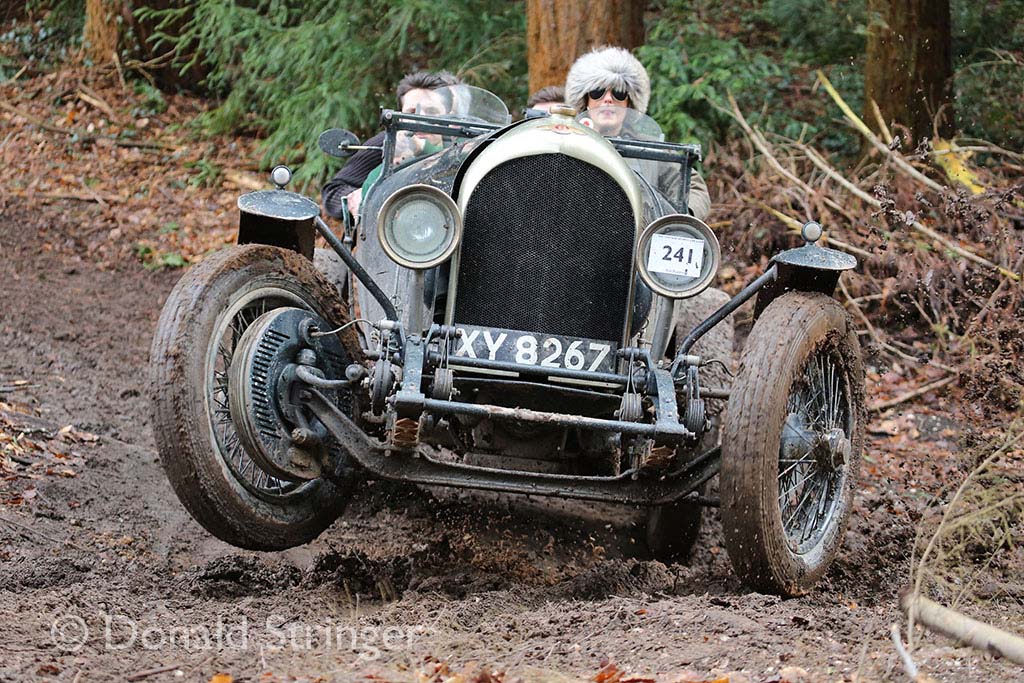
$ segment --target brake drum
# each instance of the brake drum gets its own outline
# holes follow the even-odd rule
[[[310,331],[331,329],[332,325],[314,313],[300,308],[286,307],[268,311],[251,324],[239,339],[229,372],[229,404],[231,417],[241,445],[257,464],[272,476],[291,482],[308,481],[319,477],[328,454],[329,438],[326,428],[310,413],[299,406],[299,392],[306,390],[303,383],[295,379],[295,366],[300,361],[327,379],[344,379],[346,354],[336,335],[312,337]],[[347,403],[348,395],[340,396],[338,391],[320,390],[331,398]]]

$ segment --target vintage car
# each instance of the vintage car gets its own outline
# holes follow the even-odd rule
[[[284,189],[292,174],[282,166],[271,172],[275,188],[241,196],[238,244],[206,258],[183,276],[164,306],[151,351],[156,440],[166,473],[184,506],[210,533],[236,546],[273,551],[311,541],[338,517],[356,488],[373,479],[620,504],[648,509],[647,546],[666,561],[685,558],[696,537],[702,506],[720,508],[726,548],[739,578],[755,589],[790,595],[807,591],[823,575],[842,544],[861,452],[864,417],[863,373],[857,336],[845,310],[831,297],[841,273],[857,264],[848,254],[817,246],[822,226],[805,224],[803,245],[777,254],[762,274],[700,319],[683,315],[705,297],[722,260],[719,242],[710,227],[687,212],[692,165],[699,160],[700,146],[665,143],[654,121],[630,111],[576,113],[566,108],[512,123],[501,101],[486,91],[459,85],[442,91],[432,112],[381,112],[386,135],[380,178],[367,190],[358,221],[347,221],[340,239],[322,218],[317,203]],[[729,314],[754,297],[754,320],[733,379],[728,347],[713,358],[697,353],[697,341],[732,324]],[[340,158],[362,148],[353,134],[333,128],[320,136],[320,149]],[[340,267],[314,268],[314,251],[329,254]],[[332,252],[313,249],[318,234]]]

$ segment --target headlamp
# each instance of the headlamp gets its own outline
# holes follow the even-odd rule
[[[647,226],[641,234],[638,244],[636,260],[641,279],[656,293],[674,299],[694,297],[709,286],[716,273],[721,261],[720,245],[715,235],[707,225],[695,217],[679,214],[673,214],[659,218]]]
[[[406,186],[391,195],[384,203],[379,213],[377,223],[379,241],[387,255],[398,264],[411,269],[429,269],[449,259],[458,246],[462,232],[462,218],[457,206],[450,196],[438,188],[422,184]]]

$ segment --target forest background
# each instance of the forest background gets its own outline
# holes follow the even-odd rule
[[[866,358],[871,416],[865,471],[868,488],[904,490],[917,536],[901,540],[898,561],[909,560],[917,589],[951,605],[974,601],[975,615],[1021,629],[1024,499],[1019,475],[1024,383],[1024,112],[1024,0],[969,2],[965,0],[672,0],[580,2],[565,0],[249,0],[245,2],[158,0],[34,0],[0,6],[0,154],[8,175],[0,191],[0,212],[32,216],[41,251],[69,258],[66,275],[88,263],[98,271],[179,269],[234,241],[239,192],[267,187],[266,169],[285,162],[297,169],[296,188],[315,198],[319,183],[337,168],[315,148],[319,131],[338,125],[366,137],[376,131],[380,107],[395,107],[393,89],[402,74],[417,69],[450,69],[468,82],[496,92],[516,114],[529,93],[601,37],[588,21],[567,25],[536,23],[545,10],[607,8],[582,14],[615,29],[645,65],[654,84],[650,112],[671,140],[700,142],[714,207],[708,221],[722,242],[724,261],[716,285],[733,294],[763,270],[772,254],[800,243],[799,226],[808,219],[824,223],[828,245],[856,255],[860,264],[835,294],[855,320]],[[17,432],[0,425],[0,472],[20,486],[10,454],[31,463]],[[884,58],[895,42],[916,47],[940,68],[917,70],[924,62]],[[860,506],[884,521],[864,526],[884,532],[898,516],[870,494]],[[31,507],[29,490],[0,489],[3,505]],[[0,388],[15,396],[29,381],[18,377]],[[741,309],[736,320],[741,332],[751,324],[752,313]],[[927,119],[903,117],[908,101]],[[972,489],[952,494],[970,471]],[[922,416],[940,427],[925,438]],[[893,82],[877,85],[876,63]],[[893,96],[871,103],[871,90]],[[959,495],[961,507],[939,505]],[[61,348],[75,339],[54,335]]]

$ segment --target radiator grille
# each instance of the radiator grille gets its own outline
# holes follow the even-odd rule
[[[588,163],[560,154],[543,154],[509,160],[490,171],[473,191],[464,216],[465,231],[461,251],[455,317],[457,323],[616,341],[621,338],[631,277],[634,222],[631,206],[624,191],[610,176]]]

